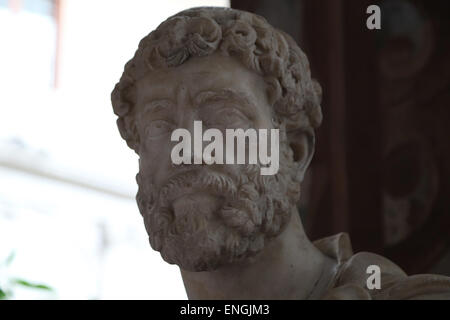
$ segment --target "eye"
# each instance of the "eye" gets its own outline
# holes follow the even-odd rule
[[[146,137],[152,138],[156,138],[164,135],[170,132],[173,128],[173,124],[165,120],[154,120],[149,123],[145,128],[145,133]]]
[[[241,127],[249,125],[250,119],[236,108],[228,107],[229,108],[224,108],[217,111],[213,117],[212,122],[220,125],[224,125],[230,128],[237,127]]]

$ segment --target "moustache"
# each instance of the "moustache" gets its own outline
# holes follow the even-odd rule
[[[187,193],[191,190],[199,191],[199,190],[212,192],[221,195],[227,194],[233,198],[237,196],[237,182],[229,175],[204,168],[201,170],[193,170],[177,174],[171,178],[169,180],[162,188],[160,192],[160,203],[164,206],[168,206],[173,201]]]

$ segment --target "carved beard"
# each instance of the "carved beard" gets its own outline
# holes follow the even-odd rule
[[[137,176],[139,190],[136,197],[146,228],[152,248],[160,252],[164,260],[171,264],[176,264],[181,268],[188,271],[210,271],[239,260],[255,255],[263,249],[265,240],[278,235],[289,220],[292,207],[296,205],[300,191],[299,183],[293,180],[292,166],[285,165],[292,162],[280,148],[280,165],[280,171],[274,176],[261,176],[259,165],[223,166],[224,172],[211,171],[206,165],[174,176],[159,192],[140,172]],[[241,168],[236,172],[231,169]]]

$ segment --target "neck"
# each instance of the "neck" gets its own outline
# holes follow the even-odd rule
[[[201,272],[190,272],[181,270],[182,276],[187,293],[189,299],[300,299],[317,298],[321,296],[327,288],[332,276],[331,272],[334,261],[327,257],[314,246],[305,235],[298,213],[295,209],[291,216],[291,220],[286,229],[277,237],[269,241],[261,252],[256,256],[243,261],[225,266],[213,271]]]

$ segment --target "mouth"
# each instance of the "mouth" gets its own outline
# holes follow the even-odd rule
[[[219,209],[224,200],[222,196],[214,194],[201,192],[191,192],[178,196],[172,203],[172,207],[177,211],[190,211],[185,209],[190,209],[197,208],[199,210],[204,210],[208,211],[213,210],[213,211]]]
[[[207,200],[216,199],[220,199],[224,197],[219,194],[205,189],[199,189],[195,191],[189,190],[191,191],[182,192],[178,193],[175,197],[171,197],[170,201],[172,202],[173,206],[178,205],[184,203],[188,203],[201,202]]]

